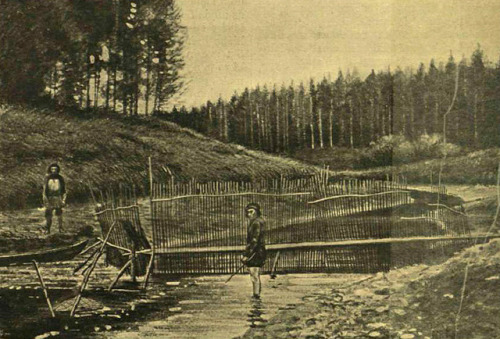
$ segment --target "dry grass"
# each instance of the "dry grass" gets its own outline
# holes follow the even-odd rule
[[[206,137],[172,123],[153,119],[113,116],[87,116],[77,112],[68,113],[11,107],[2,107],[0,111],[0,179],[2,186],[0,193],[0,209],[22,207],[41,203],[41,188],[47,165],[56,161],[60,163],[69,188],[69,201],[87,199],[88,184],[101,189],[114,188],[120,183],[133,184],[141,190],[148,185],[147,157],[152,156],[155,179],[170,179],[169,171],[179,180],[193,177],[200,181],[219,180],[247,181],[253,178],[272,177],[281,175],[299,176],[307,172],[316,171],[316,167],[288,159],[248,150],[238,145],[225,144]]]

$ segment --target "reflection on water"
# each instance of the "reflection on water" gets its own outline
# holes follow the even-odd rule
[[[258,298],[252,298],[251,301],[251,308],[248,314],[248,318],[247,320],[250,324],[251,329],[252,328],[261,328],[266,326],[267,320],[262,317],[265,315],[264,309],[265,311],[265,308],[262,302],[262,299]]]
[[[50,294],[57,318],[51,318],[41,289],[28,286],[8,288],[0,288],[0,338],[44,338],[53,337],[75,339],[104,338],[108,339],[155,338],[161,339],[172,338],[176,339],[209,338],[234,338],[242,335],[249,329],[262,329],[267,327],[271,318],[280,310],[295,308],[312,286],[326,286],[330,289],[333,284],[345,283],[345,276],[334,276],[320,275],[280,276],[275,281],[263,276],[262,300],[249,297],[251,284],[247,275],[234,276],[230,284],[225,284],[226,276],[212,276],[193,279],[184,279],[174,284],[163,281],[152,282],[146,291],[129,290],[122,288],[109,292],[102,288],[95,287],[86,291],[75,318],[68,317],[74,302],[74,294],[72,289],[51,287]]]

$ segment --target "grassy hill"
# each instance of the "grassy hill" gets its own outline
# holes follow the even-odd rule
[[[61,165],[69,190],[68,201],[82,199],[88,195],[88,184],[100,188],[114,187],[119,183],[135,184],[140,190],[148,184],[148,157],[151,155],[155,179],[170,179],[170,171],[177,180],[195,178],[200,181],[215,180],[248,180],[261,177],[273,177],[283,174],[293,176],[302,175],[306,172],[316,171],[316,167],[288,159],[248,150],[241,146],[222,143],[206,137],[172,123],[150,118],[87,115],[77,112],[68,113],[37,109],[14,107],[1,107],[0,112],[0,181],[2,185],[0,192],[0,209],[20,207],[41,204],[41,190],[47,166],[56,161]]]
[[[500,160],[500,149],[494,147],[493,149],[481,150],[458,156],[448,157],[443,167],[441,182],[445,185],[456,184],[476,185],[474,184],[491,185],[496,184],[498,168]],[[439,159],[433,159],[392,167],[382,167],[357,171],[352,170],[346,171],[339,171],[335,175],[341,177],[374,178],[384,178],[388,175],[393,174],[400,174],[406,176],[411,183],[430,183],[432,173],[433,184],[437,184],[441,160]]]

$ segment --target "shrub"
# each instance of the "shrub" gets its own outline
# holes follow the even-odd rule
[[[372,142],[362,158],[361,163],[363,167],[385,166],[403,164],[428,159],[442,158],[445,153],[449,156],[459,155],[462,151],[459,146],[449,143],[444,144],[441,135],[437,134],[428,135],[424,134],[414,141],[410,141],[400,135],[391,135],[382,137],[375,142]]]

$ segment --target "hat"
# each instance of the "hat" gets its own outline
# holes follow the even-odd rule
[[[257,203],[249,203],[246,207],[245,209],[247,210],[252,209],[257,210],[255,211],[260,211],[260,205]]]

